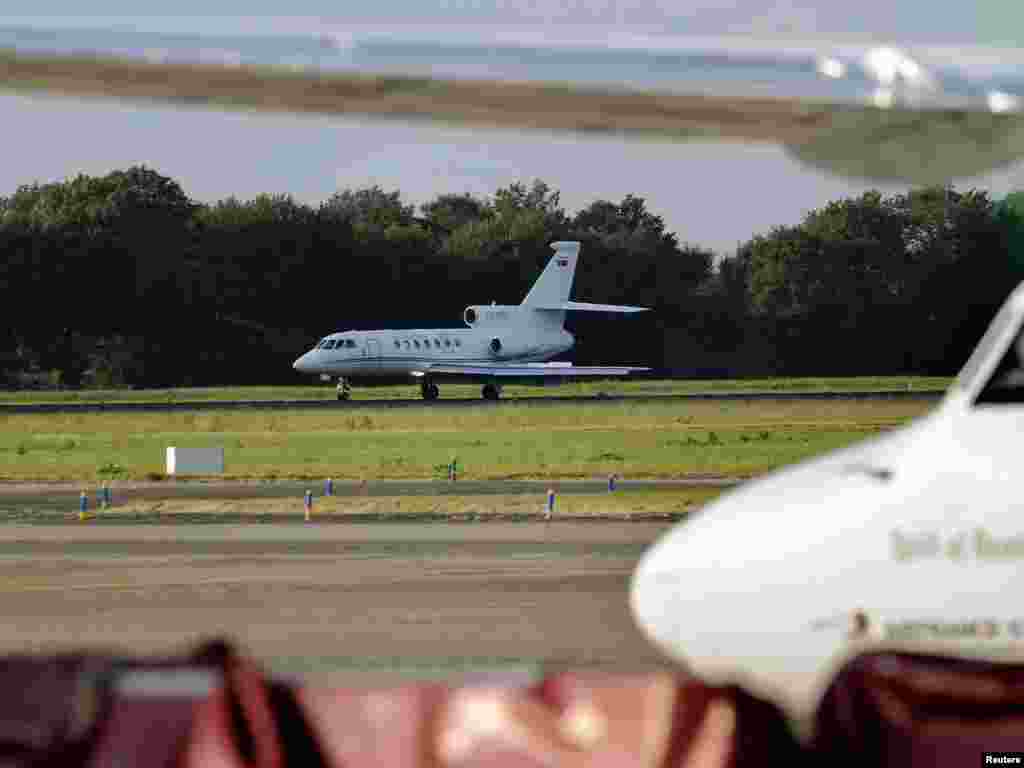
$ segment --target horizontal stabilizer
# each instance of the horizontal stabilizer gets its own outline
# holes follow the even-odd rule
[[[541,306],[534,306],[530,309],[540,310],[557,311],[591,311],[600,312],[631,313],[649,311],[649,308],[632,306],[617,305],[570,301],[566,301],[555,304],[548,304]]]

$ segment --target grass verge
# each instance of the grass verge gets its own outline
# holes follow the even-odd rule
[[[354,522],[369,520],[423,521],[432,520],[533,520],[545,518],[546,495],[503,495],[485,496],[322,497],[315,499],[311,518],[313,522],[343,519]],[[687,487],[678,489],[616,491],[605,495],[556,493],[553,520],[616,518],[621,519],[679,519],[720,494],[720,488]],[[130,502],[98,513],[94,510],[91,517],[109,521],[160,519],[167,521],[177,518],[215,522],[226,520],[302,520],[304,516],[302,499],[289,500],[273,499],[205,500],[175,499]]]
[[[700,474],[746,477],[827,451],[897,426],[929,410],[929,403],[891,400],[795,401],[695,401],[580,403],[557,405],[526,403],[446,409],[363,409],[358,412],[264,411],[231,411],[152,413],[0,415],[0,479],[8,481],[79,481],[160,478],[164,470],[165,447],[224,447],[227,477],[269,479],[422,479],[443,477],[451,457],[457,457],[461,476],[468,479],[583,478],[617,474],[630,477],[684,477]]]

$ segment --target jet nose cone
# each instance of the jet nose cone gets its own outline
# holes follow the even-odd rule
[[[308,371],[308,354],[304,354],[297,359],[293,364],[293,368],[298,372],[302,373]]]

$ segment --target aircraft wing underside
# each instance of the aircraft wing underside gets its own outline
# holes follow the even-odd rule
[[[650,368],[626,366],[575,366],[567,363],[521,364],[484,363],[468,365],[425,365],[421,370],[413,372],[414,376],[420,377],[489,380],[498,378],[503,379],[522,380],[618,377],[651,370]]]
[[[41,90],[73,96],[110,96],[131,100],[158,100],[231,109],[436,120],[443,123],[654,138],[666,141],[731,140],[778,142],[803,163],[853,177],[933,183],[989,171],[1024,157],[1024,58],[1020,49],[993,41],[982,46],[965,31],[966,46],[914,44],[896,47],[872,36],[854,43],[845,36],[790,40],[773,35],[708,35],[691,37],[587,24],[565,27],[544,25],[402,24],[401,15],[382,25],[291,19],[288,33],[246,34],[241,19],[220,33],[203,32],[203,21],[138,17],[132,24],[100,19],[22,23],[0,19],[0,90]]]

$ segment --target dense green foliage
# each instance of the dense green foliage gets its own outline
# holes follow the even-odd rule
[[[574,294],[587,301],[646,305],[655,311],[633,318],[572,318],[579,342],[571,357],[579,363],[628,362],[687,376],[882,373],[948,374],[955,370],[1014,281],[1013,245],[1024,238],[1024,205],[1012,195],[997,206],[984,192],[926,189],[887,199],[875,193],[828,204],[799,223],[755,238],[716,264],[711,251],[681,242],[639,197],[596,202],[572,216],[564,210],[557,191],[540,181],[501,188],[487,199],[445,193],[415,210],[396,192],[375,187],[340,191],[315,208],[283,195],[261,195],[247,202],[231,198],[207,206],[193,202],[178,183],[142,166],[105,175],[22,187],[0,202],[0,281],[4,294],[0,331],[0,361],[6,374],[22,370],[58,371],[62,385],[157,386],[301,382],[289,363],[316,339],[333,330],[454,325],[468,303],[518,303],[551,254],[547,244],[560,238],[584,241]]]
[[[755,237],[722,262],[713,281],[718,297],[729,298],[734,317],[740,317],[749,361],[768,354],[757,370],[765,372],[826,375],[897,372],[937,375],[953,373],[964,361],[999,305],[1024,274],[1020,218],[1003,203],[996,206],[985,192],[930,188],[885,198],[876,192],[835,202],[809,213],[798,226],[777,227],[768,235]]]

